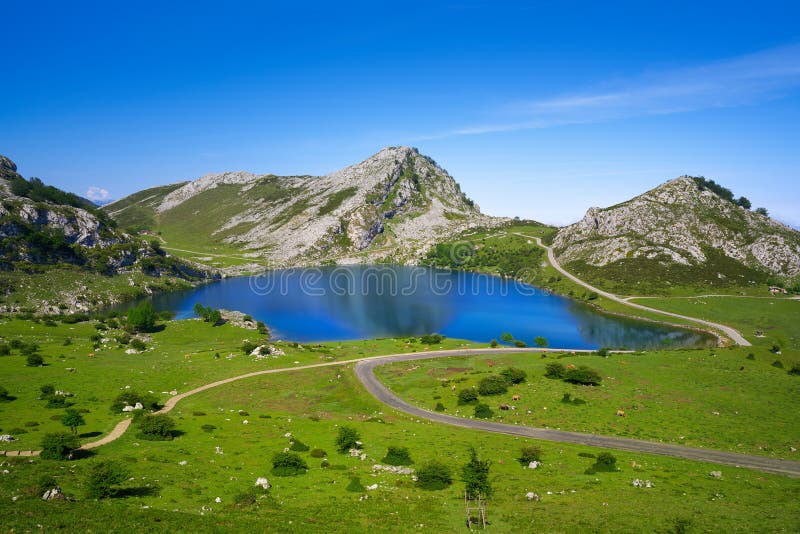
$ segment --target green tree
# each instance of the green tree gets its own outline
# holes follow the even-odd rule
[[[483,419],[487,419],[493,417],[494,413],[488,405],[484,403],[480,403],[474,406],[474,417]]]
[[[77,427],[85,425],[85,421],[82,415],[77,410],[69,408],[62,416],[61,419],[61,423],[65,426],[69,428],[73,434],[77,434]]]
[[[64,432],[46,433],[41,442],[42,451],[40,457],[44,459],[65,460],[69,459],[73,451],[77,449],[80,445],[78,438],[72,434]]]
[[[27,355],[26,360],[26,365],[30,367],[41,367],[44,363],[43,357],[40,354],[35,353]]]
[[[169,416],[165,414],[150,414],[140,417],[137,421],[139,432],[136,437],[152,441],[167,441],[172,439],[175,426],[174,420]]]
[[[480,380],[478,384],[478,391],[480,395],[495,395],[502,394],[507,392],[508,384],[505,377],[497,375],[491,375]]]
[[[566,369],[564,365],[557,362],[547,363],[545,369],[545,377],[555,379],[562,379],[566,373]]]
[[[478,399],[478,393],[476,389],[471,388],[467,388],[459,391],[457,398],[458,398],[457,405],[464,405],[476,403]]]
[[[467,496],[469,498],[479,498],[477,497],[489,498],[492,493],[492,488],[489,480],[490,460],[480,460],[474,448],[470,448],[470,460],[462,468],[462,479],[465,483]]]
[[[500,372],[500,375],[503,376],[506,381],[511,384],[517,384],[525,382],[527,378],[527,374],[524,370],[512,367],[509,367]]]
[[[521,448],[520,456],[517,460],[524,466],[528,466],[531,462],[536,461],[541,461],[542,449],[536,446],[528,445]]]
[[[545,337],[541,336],[537,336],[534,340],[534,343],[539,347],[547,347],[548,345],[548,341]]]
[[[750,209],[752,205],[750,201],[750,200],[743,196],[740,196],[740,197],[736,202],[737,205],[745,209]]]
[[[766,217],[766,216],[770,215],[769,214],[767,209],[763,207],[758,207],[760,208],[756,208],[755,212]]]
[[[411,458],[407,447],[389,446],[387,454],[381,461],[385,464],[396,466],[405,466],[413,464],[413,460]]]
[[[594,386],[599,385],[602,380],[602,378],[598,372],[585,366],[581,365],[573,369],[566,369],[563,380],[567,382],[584,385],[590,385]]]
[[[274,455],[272,459],[272,464],[273,466],[272,473],[278,476],[293,476],[304,473],[308,468],[307,464],[304,459],[295,453],[289,452],[279,452]]]
[[[127,318],[127,325],[129,329],[135,332],[149,332],[153,330],[155,326],[156,315],[151,304],[148,301],[138,306],[132,308],[128,311]]]
[[[87,497],[97,499],[107,498],[113,496],[117,491],[116,486],[124,482],[128,477],[128,471],[119,463],[112,460],[102,460],[90,465],[86,477],[85,484]]]
[[[337,451],[341,453],[346,453],[351,449],[358,448],[358,443],[360,439],[360,436],[357,430],[348,426],[343,426],[339,428],[337,437],[335,442]]]

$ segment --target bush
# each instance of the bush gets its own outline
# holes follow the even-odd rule
[[[520,456],[518,460],[523,466],[527,466],[534,461],[541,461],[542,452],[540,448],[536,446],[531,445],[527,446],[523,446],[520,451]]]
[[[483,378],[478,385],[478,391],[480,395],[488,396],[506,393],[508,388],[508,384],[505,378],[498,375],[494,375]]]
[[[773,344],[770,350],[771,353],[777,354],[781,352],[781,349],[779,345],[775,344]]]
[[[752,353],[748,353],[746,359],[751,360],[755,360],[755,355]]]
[[[603,347],[599,349],[598,348],[597,355],[598,355],[602,357],[608,357],[610,350],[609,348]]]
[[[116,337],[117,342],[121,345],[126,345],[131,342],[131,336],[128,332],[124,332],[122,333]]]
[[[360,493],[366,492],[366,489],[361,482],[359,477],[352,477],[347,487],[346,486],[346,491]]]
[[[554,362],[546,364],[545,377],[553,379],[563,379],[566,372],[566,369],[564,365],[557,362]]]
[[[452,472],[448,466],[438,461],[434,460],[421,466],[417,471],[417,486],[423,489],[430,490],[440,490],[449,487],[452,483]]]
[[[524,341],[520,340],[514,340],[513,343],[515,347],[521,348],[525,348],[528,346],[527,345]]]
[[[413,464],[413,461],[407,448],[403,447],[389,446],[388,451],[384,458],[380,461],[385,464],[396,466],[407,466]]]
[[[127,314],[127,328],[134,332],[149,332],[153,330],[155,326],[156,315],[151,304],[146,302],[130,309]]]
[[[310,455],[311,457],[318,458],[323,458],[327,456],[327,452],[320,448],[316,448],[312,450],[311,449]]]
[[[139,432],[136,437],[151,441],[168,441],[173,439],[174,435],[175,422],[171,417],[165,414],[150,414],[140,417],[137,421]]]
[[[201,427],[202,430],[209,433],[216,429],[216,428],[214,425],[210,424],[203,424]]]
[[[309,451],[310,447],[298,439],[294,438],[289,448],[293,451],[300,452],[304,452]]]
[[[462,405],[473,404],[478,401],[478,393],[476,389],[471,388],[460,390],[458,394],[458,405]]]
[[[244,341],[241,346],[240,349],[241,347],[242,352],[248,355],[252,353],[257,347],[258,349],[258,345],[252,342],[248,341]]]
[[[428,334],[420,337],[420,343],[427,345],[433,345],[440,344],[444,340],[444,336],[437,334]]]
[[[437,402],[436,407],[435,405],[434,410],[438,412],[442,412],[446,410],[446,407],[441,402]]]
[[[82,415],[77,410],[73,409],[67,409],[64,415],[62,416],[61,421],[62,424],[70,429],[73,434],[76,434],[78,426],[82,426],[86,424],[84,419]]]
[[[11,351],[11,348],[9,344],[4,343],[0,343],[0,356],[6,356],[10,355]]]
[[[308,468],[305,460],[295,453],[289,452],[280,452],[273,455],[272,462],[273,467],[272,472],[277,476],[293,476],[304,473]]]
[[[775,360],[771,365],[779,369],[783,369],[784,367],[783,363],[779,360]]]
[[[491,496],[492,490],[488,477],[489,476],[490,462],[487,460],[480,461],[475,450],[471,449],[469,462],[462,467],[462,480],[465,482],[467,498],[476,498],[480,496],[487,498]]]
[[[42,450],[41,454],[41,458],[45,459],[64,460],[70,459],[72,452],[80,446],[80,442],[78,438],[72,434],[64,432],[58,432],[45,434],[41,443]]]
[[[586,366],[580,366],[574,369],[567,369],[564,376],[563,380],[570,383],[585,385],[593,385],[591,386],[599,385],[602,380],[602,378],[597,371],[591,369]]]
[[[26,358],[26,365],[30,367],[38,367],[44,365],[44,360],[42,356],[34,353],[35,354],[29,354]]]
[[[498,347],[499,343],[498,343],[497,339],[492,339],[490,343],[490,347],[493,348],[494,348]]]
[[[548,341],[545,337],[541,336],[537,336],[534,340],[534,343],[539,347],[544,348],[542,347],[547,347],[548,343]]]
[[[27,356],[32,355],[38,352],[39,348],[40,348],[38,344],[31,342],[33,343],[20,343],[19,349],[21,355]]]
[[[786,372],[789,373],[787,374],[796,376],[800,375],[800,363],[795,363],[789,371]]]
[[[41,394],[39,399],[44,400],[55,394],[55,389],[54,385],[48,384],[40,386],[40,390]]]
[[[141,340],[139,339],[132,339],[130,342],[130,346],[137,351],[141,352],[146,350],[147,348],[146,344]]]
[[[612,471],[616,470],[616,459],[611,453],[607,452],[602,452],[597,455],[595,466],[598,471],[606,470],[607,471]]]
[[[525,382],[527,377],[527,373],[523,370],[514,367],[510,367],[500,372],[500,375],[504,377],[507,382],[511,384],[517,384]]]
[[[87,497],[92,498],[99,499],[113,496],[118,489],[114,487],[120,484],[128,478],[127,470],[120,463],[110,460],[104,460],[93,464],[89,467],[85,482]]]
[[[360,436],[357,430],[348,426],[341,426],[339,429],[335,444],[336,442],[336,450],[340,453],[346,453],[351,449],[358,447],[357,443],[360,439]]]
[[[475,406],[474,411],[474,417],[485,419],[493,417],[494,413],[488,405],[483,403],[480,403]]]
[[[10,396],[8,391],[5,387],[1,386],[0,387],[0,402],[3,402],[13,400],[13,397]]]

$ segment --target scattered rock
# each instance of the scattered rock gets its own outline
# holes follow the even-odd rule
[[[711,471],[709,474],[711,477],[719,479],[722,478],[722,472],[720,471]]]
[[[42,500],[48,501],[61,500],[65,499],[64,495],[59,487],[55,487],[48,490],[42,495]]]
[[[271,486],[267,478],[263,477],[258,477],[254,485],[259,486],[265,490],[269,490]]]
[[[527,492],[526,495],[526,499],[529,501],[535,501],[539,502],[540,498],[538,494],[534,492]]]
[[[531,469],[536,469],[542,465],[543,464],[539,461],[534,460],[528,464],[528,468]]]

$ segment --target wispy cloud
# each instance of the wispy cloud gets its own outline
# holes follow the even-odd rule
[[[94,202],[104,202],[110,200],[110,195],[109,191],[103,188],[95,186],[90,186],[86,193],[86,198]]]
[[[424,137],[427,139],[541,128],[561,125],[599,122],[641,116],[671,114],[709,109],[751,105],[780,97],[800,86],[800,44],[779,47],[697,66],[643,74],[633,78],[606,84],[606,88],[559,95],[546,99],[511,103],[500,114],[505,120],[455,129]]]

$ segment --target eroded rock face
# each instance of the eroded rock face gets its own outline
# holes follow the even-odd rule
[[[706,251],[711,248],[749,267],[786,276],[800,275],[800,233],[778,222],[730,203],[708,190],[701,191],[690,177],[682,176],[629,201],[610,208],[590,208],[582,220],[559,231],[553,243],[559,260],[564,263],[579,261],[595,266],[603,266],[628,258],[641,258],[684,265],[696,265],[708,261]]]

